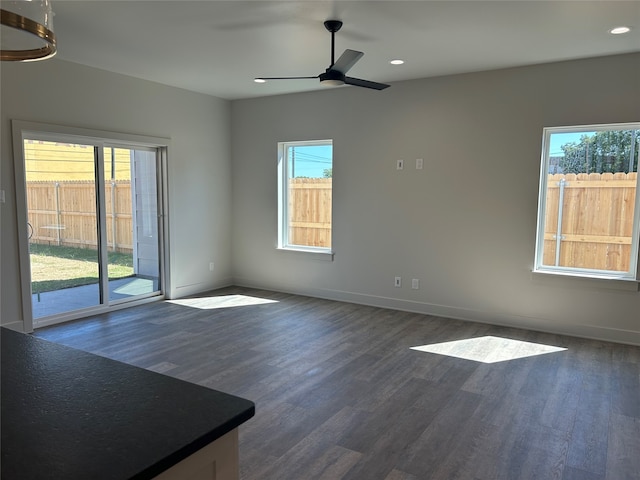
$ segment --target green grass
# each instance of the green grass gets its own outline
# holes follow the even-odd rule
[[[98,272],[98,252],[94,250],[60,246],[31,244],[30,249],[32,288],[33,293],[40,293],[85,285],[98,283],[99,279]],[[133,259],[131,254],[108,252],[108,271],[110,280],[128,277],[133,275]]]

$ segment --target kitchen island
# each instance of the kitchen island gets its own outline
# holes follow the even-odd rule
[[[2,480],[59,479],[71,480],[82,479],[234,480],[238,480],[238,427],[255,415],[255,406],[251,401],[109,359],[2,328],[1,333],[1,457],[0,470]]]

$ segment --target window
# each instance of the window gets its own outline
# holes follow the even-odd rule
[[[332,219],[332,140],[321,140],[319,141],[283,142],[278,144],[279,202],[279,229],[278,248],[284,249],[324,253],[331,253]]]
[[[638,194],[638,156],[640,149],[640,123],[546,128],[544,132],[537,229],[535,271],[588,277],[639,280],[638,254],[640,223],[640,200]]]

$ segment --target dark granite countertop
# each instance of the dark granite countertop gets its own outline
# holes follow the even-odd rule
[[[57,479],[73,480],[78,479],[150,479],[242,424],[254,415],[255,407],[251,401],[112,360],[1,328],[1,459],[0,468],[2,480]]]

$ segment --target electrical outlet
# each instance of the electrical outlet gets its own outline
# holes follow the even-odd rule
[[[419,279],[414,279],[416,278],[412,279],[412,289],[419,289]]]
[[[403,170],[404,162],[404,161],[400,159],[401,160],[397,160],[396,165],[396,169],[399,170]]]
[[[397,276],[394,280],[394,286],[398,288],[401,287],[401,277]]]
[[[418,158],[417,160],[416,158],[416,169],[419,170],[423,169],[423,160],[422,158]]]
[[[214,262],[210,262],[209,265],[209,269],[210,271],[214,271]]]

